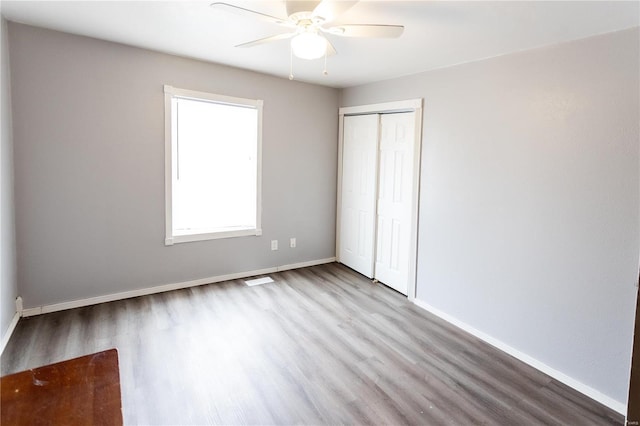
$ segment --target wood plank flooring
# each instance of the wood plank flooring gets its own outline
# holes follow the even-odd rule
[[[330,264],[272,274],[274,283],[251,287],[237,280],[21,319],[2,357],[1,367],[3,375],[111,348],[119,348],[124,424],[320,424],[459,425],[476,424],[499,425],[597,425],[624,424],[624,417],[424,311],[394,291],[370,281],[340,264]]]

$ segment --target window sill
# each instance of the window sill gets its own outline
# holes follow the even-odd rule
[[[246,229],[238,229],[223,231],[207,232],[203,233],[185,234],[169,236],[165,239],[165,245],[170,246],[178,243],[182,243],[200,241],[248,236],[258,236],[262,235],[262,229],[248,228]]]

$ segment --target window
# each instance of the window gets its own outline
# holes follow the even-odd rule
[[[262,101],[229,97],[165,86],[165,149],[166,245],[183,242],[253,235],[261,235],[260,221],[261,205],[261,139]]]

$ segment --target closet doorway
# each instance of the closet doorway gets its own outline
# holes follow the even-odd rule
[[[420,166],[422,99],[340,109],[340,149],[338,186],[337,257],[339,262],[406,295],[411,299],[415,298],[418,203]]]

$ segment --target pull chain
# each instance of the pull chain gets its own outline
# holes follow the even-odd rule
[[[293,68],[293,49],[290,45],[290,69],[289,80],[293,80],[294,79]],[[327,59],[328,55],[327,50],[325,50],[324,59],[324,64],[323,75],[328,75],[327,66]]]
[[[291,45],[290,46],[290,71],[289,80],[293,80],[294,79],[293,70],[293,49]]]
[[[325,50],[324,61],[324,66],[323,75],[328,75],[327,66],[327,51],[328,49]]]

